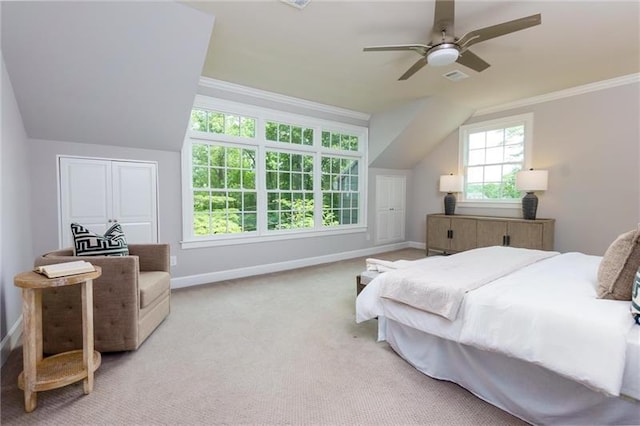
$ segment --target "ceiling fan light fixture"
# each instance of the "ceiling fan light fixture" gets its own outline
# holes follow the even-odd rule
[[[430,66],[445,66],[454,63],[458,59],[459,55],[459,49],[453,44],[444,44],[435,47],[428,52],[427,57],[427,61]]]

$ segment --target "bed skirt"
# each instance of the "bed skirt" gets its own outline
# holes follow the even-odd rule
[[[631,425],[640,422],[640,401],[630,399],[611,397],[589,389],[582,385],[560,376],[542,367],[501,354],[489,352],[431,335],[386,318],[383,332],[390,346],[403,358],[421,372],[431,377],[457,383],[480,398],[528,422],[535,424],[599,424]]]

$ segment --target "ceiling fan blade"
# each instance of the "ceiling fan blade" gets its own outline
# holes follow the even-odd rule
[[[400,80],[406,80],[427,64],[427,60],[426,57],[422,57],[424,58],[421,58],[398,79]]]
[[[433,40],[441,40],[443,31],[447,34],[454,35],[454,19],[455,5],[454,0],[436,0],[435,4],[434,21],[434,25],[432,31]]]
[[[420,44],[405,44],[403,45],[397,45],[375,46],[367,47],[363,48],[364,52],[371,51],[414,51],[424,56],[431,46]]]
[[[462,36],[456,43],[463,49],[467,48],[474,44],[524,29],[541,24],[541,14],[537,14],[487,27],[469,32]]]
[[[468,50],[461,53],[456,62],[472,69],[478,72],[482,71],[489,67],[490,65],[478,56]]]

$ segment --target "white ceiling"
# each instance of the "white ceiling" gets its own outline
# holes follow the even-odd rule
[[[474,45],[470,50],[492,65],[480,74],[458,64],[439,68],[425,67],[407,81],[396,81],[419,57],[415,52],[362,52],[364,46],[409,43],[427,43],[433,21],[434,1],[340,1],[314,0],[302,11],[277,0],[262,1],[226,1],[188,2],[191,6],[216,16],[216,20],[202,74],[208,77],[358,111],[376,113],[422,97],[437,96],[475,110],[584,84],[635,73],[640,70],[640,1],[456,1],[456,36],[460,37],[466,32],[537,13],[542,13],[542,25]],[[456,84],[443,78],[442,74],[457,68],[470,76]]]

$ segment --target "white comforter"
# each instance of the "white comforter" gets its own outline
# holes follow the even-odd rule
[[[619,396],[625,365],[625,355],[627,336],[633,324],[628,302],[596,299],[597,269],[601,258],[577,253],[567,253],[543,260],[523,268],[466,294],[457,319],[451,321],[387,299],[380,298],[380,289],[388,273],[381,274],[365,288],[356,301],[356,318],[359,322],[379,316],[390,318],[423,331],[483,349],[502,353],[537,364],[589,387],[615,396]]]
[[[560,254],[557,252],[495,246],[481,248],[471,251],[462,252],[454,256],[443,256],[433,257],[431,261],[418,263],[414,266],[403,265],[398,269],[389,271],[380,292],[380,296],[412,306],[416,308],[454,320],[458,314],[459,308],[466,293],[530,264]]]

